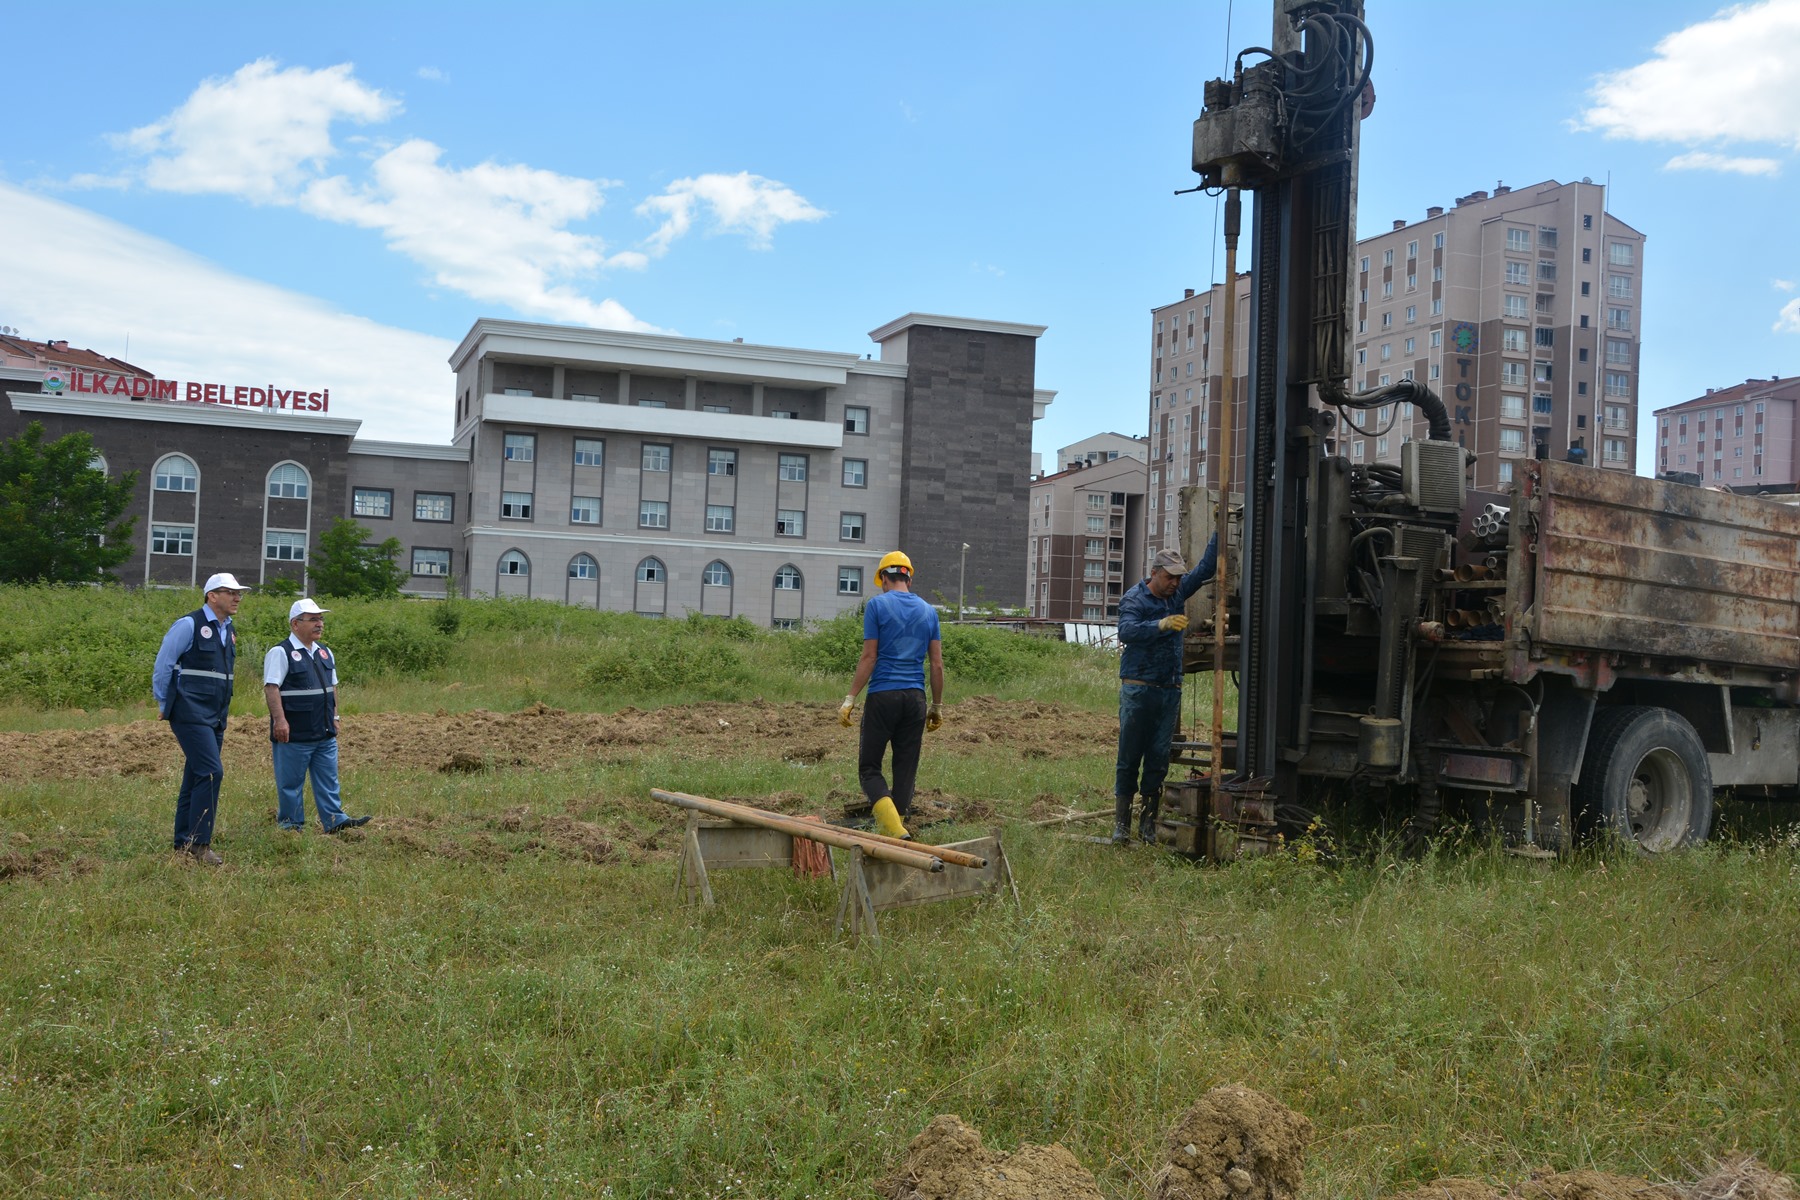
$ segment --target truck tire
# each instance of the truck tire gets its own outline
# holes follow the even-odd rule
[[[1614,838],[1647,853],[1659,853],[1699,844],[1708,837],[1713,811],[1712,779],[1706,749],[1690,723],[1677,713],[1660,707],[1632,706],[1600,710],[1595,716],[1575,798],[1581,827],[1590,834]]]

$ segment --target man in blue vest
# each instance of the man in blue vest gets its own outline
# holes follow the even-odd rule
[[[1217,538],[1215,533],[1199,563],[1190,572],[1178,552],[1168,548],[1155,555],[1150,575],[1125,593],[1118,610],[1118,637],[1121,644],[1119,736],[1115,781],[1115,823],[1112,840],[1117,844],[1128,843],[1133,793],[1142,797],[1138,835],[1144,843],[1154,842],[1156,821],[1179,716],[1183,670],[1183,634],[1188,622],[1183,610],[1189,597],[1216,574]]]
[[[230,573],[217,573],[205,581],[203,607],[176,620],[164,638],[153,668],[152,687],[161,719],[168,722],[184,753],[185,764],[176,807],[173,848],[211,866],[223,861],[210,849],[223,778],[222,747],[232,696],[236,646],[232,620],[247,589]]]
[[[937,730],[942,722],[940,706],[944,684],[940,626],[935,608],[911,592],[912,564],[906,554],[894,550],[881,559],[876,570],[882,591],[864,606],[864,643],[851,688],[839,709],[840,724],[850,727],[856,696],[866,684],[870,690],[862,718],[859,757],[859,783],[870,802],[877,831],[890,837],[910,838],[902,819],[909,813],[924,732]],[[882,762],[891,743],[893,780],[891,792],[882,774]],[[927,707],[925,690],[927,662],[929,666],[931,701]]]
[[[274,774],[278,793],[278,826],[285,830],[301,831],[305,822],[304,787],[309,774],[320,825],[327,835],[368,824],[369,816],[349,817],[339,801],[335,659],[329,648],[319,644],[326,612],[312,598],[302,598],[289,607],[290,637],[268,650],[264,664],[264,692],[269,712]]]

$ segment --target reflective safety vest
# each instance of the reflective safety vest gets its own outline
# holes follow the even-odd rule
[[[295,743],[319,742],[335,737],[335,690],[329,685],[334,663],[330,651],[326,646],[316,644],[316,656],[295,648],[289,639],[280,645],[289,660],[287,673],[279,688],[283,710],[289,725],[289,741]]]
[[[177,659],[171,681],[167,716],[170,723],[197,723],[221,726],[227,722],[232,694],[236,650],[234,632],[223,622],[209,620],[203,608],[189,614],[185,619],[192,623],[192,646]]]

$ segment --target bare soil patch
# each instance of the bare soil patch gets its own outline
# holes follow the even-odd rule
[[[953,1114],[937,1116],[908,1146],[900,1170],[879,1191],[886,1200],[1104,1200],[1091,1173],[1063,1146],[1023,1144],[1010,1153],[986,1148],[978,1131]]]

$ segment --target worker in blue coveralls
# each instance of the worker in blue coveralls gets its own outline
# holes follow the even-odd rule
[[[152,688],[161,719],[168,722],[184,754],[185,763],[176,806],[173,847],[207,865],[220,866],[222,859],[210,849],[223,779],[222,746],[232,697],[236,647],[233,620],[246,588],[230,573],[217,573],[206,580],[202,607],[176,620],[165,635],[153,667]]]
[[[1183,667],[1183,631],[1189,622],[1183,611],[1189,597],[1216,574],[1217,536],[1215,532],[1198,564],[1190,572],[1179,553],[1168,548],[1155,555],[1149,576],[1127,591],[1118,609],[1118,635],[1121,646],[1118,758],[1115,779],[1115,821],[1112,842],[1123,845],[1129,841],[1133,795],[1141,796],[1139,835],[1143,842],[1152,843],[1180,707]]]
[[[265,656],[263,678],[266,703],[269,711],[273,767],[278,799],[277,822],[282,830],[301,831],[305,823],[304,788],[310,774],[314,801],[323,833],[334,834],[369,823],[369,816],[347,816],[339,801],[337,686],[336,660],[332,651],[320,643],[327,611],[310,598],[296,600],[289,609],[290,636],[270,649]]]
[[[909,556],[896,550],[882,557],[876,570],[882,591],[864,606],[864,643],[851,688],[839,709],[840,724],[850,727],[857,693],[867,684],[869,693],[862,718],[858,777],[880,833],[905,840],[910,837],[902,819],[909,813],[924,732],[939,729],[944,681],[940,626],[935,608],[911,592],[912,566]],[[891,743],[893,780],[891,791],[882,773],[882,761]],[[931,700],[927,707],[925,688],[928,661]]]

